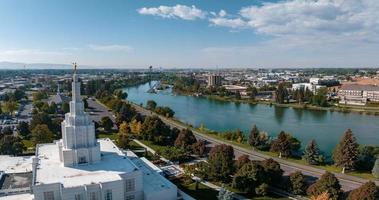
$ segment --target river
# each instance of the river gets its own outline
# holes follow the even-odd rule
[[[353,113],[345,113],[325,111],[318,111],[278,107],[260,104],[255,105],[227,102],[201,97],[184,96],[172,94],[170,89],[164,90],[155,94],[147,92],[150,87],[148,83],[139,86],[124,89],[128,94],[128,100],[138,104],[142,103],[145,105],[148,100],[155,100],[159,106],[168,106],[175,111],[175,117],[180,120],[198,127],[203,123],[206,128],[218,131],[223,131],[236,129],[240,128],[247,135],[253,124],[256,124],[259,130],[267,132],[270,136],[275,136],[282,130],[292,134],[302,142],[303,147],[312,139],[316,139],[320,148],[326,155],[330,155],[346,129],[350,127],[360,144],[375,145],[379,145],[379,116],[364,115]]]

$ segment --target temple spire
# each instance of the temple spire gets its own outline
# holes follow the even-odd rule
[[[77,73],[76,75],[77,68],[77,64],[75,63],[73,63],[73,74],[72,91],[72,101],[75,102],[81,102],[80,93],[80,83],[78,82]]]

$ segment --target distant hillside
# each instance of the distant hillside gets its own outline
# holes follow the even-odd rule
[[[8,62],[0,62],[0,69],[69,69],[73,67],[71,65],[63,64],[59,64],[41,63],[26,63]]]

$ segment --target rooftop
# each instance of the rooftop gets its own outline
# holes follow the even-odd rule
[[[53,143],[49,144],[43,144],[38,146],[38,157],[39,159],[36,176],[36,184],[46,184],[59,182],[63,184],[63,187],[72,187],[81,186],[81,185],[98,183],[106,181],[121,180],[120,174],[128,173],[137,169],[136,165],[122,153],[110,139],[100,139],[101,161],[91,164],[68,167],[64,167],[59,158],[59,151],[58,144]]]
[[[11,173],[20,173],[31,172],[32,170],[32,160],[33,156],[28,156],[16,157],[5,155],[1,155],[0,158],[0,171],[3,171],[8,174]]]
[[[158,191],[171,190],[174,188],[178,188],[172,183],[168,180],[159,174],[153,169],[152,169],[148,163],[144,162],[144,160],[137,158],[139,157],[133,157],[135,158],[131,158],[131,159],[138,167],[143,173],[144,192],[145,194],[149,194],[154,193]]]
[[[0,181],[0,190],[8,189],[23,188],[30,187],[32,184],[32,172],[23,172],[25,173],[21,173],[5,174],[3,175]]]
[[[34,199],[34,195],[29,193],[24,193],[26,194],[19,194],[7,196],[0,196],[0,200],[32,200]]]
[[[366,85],[350,84],[344,84],[341,86],[341,90],[352,90],[369,91],[379,91],[379,86],[371,85]]]

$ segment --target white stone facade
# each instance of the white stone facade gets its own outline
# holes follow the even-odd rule
[[[72,88],[72,100],[70,103],[70,112],[65,115],[65,120],[61,123],[62,131],[62,140],[59,145],[60,156],[60,160],[63,162],[64,166],[69,166],[87,163],[92,163],[96,162],[100,160],[100,148],[99,144],[96,140],[94,123],[90,119],[87,113],[84,112],[84,104],[81,99],[80,94],[80,84],[77,79],[77,75],[75,73],[73,77]]]

